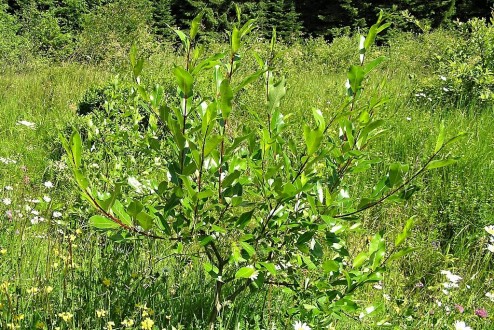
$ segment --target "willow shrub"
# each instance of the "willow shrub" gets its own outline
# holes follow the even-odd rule
[[[444,128],[440,132],[434,152],[422,166],[414,171],[406,164],[392,163],[372,190],[349,195],[352,176],[366,172],[383,159],[368,147],[383,134],[385,122],[376,116],[377,110],[386,102],[378,97],[362,100],[366,78],[385,58],[381,57],[369,61],[366,57],[378,34],[389,26],[380,19],[361,40],[359,50],[360,62],[348,68],[347,95],[333,116],[327,119],[319,109],[312,109],[300,132],[294,130],[289,114],[283,113],[283,101],[286,91],[285,78],[273,73],[272,64],[277,56],[274,33],[267,58],[258,57],[259,70],[247,76],[238,76],[244,45],[243,40],[255,26],[254,19],[240,25],[240,13],[230,35],[230,51],[204,56],[195,43],[202,15],[192,21],[190,31],[176,31],[183,45],[184,61],[173,69],[176,85],[176,96],[167,95],[162,87],[147,88],[140,77],[144,61],[136,57],[137,49],[133,49],[130,57],[135,81],[127,98],[135,105],[127,108],[125,116],[139,119],[143,109],[151,113],[146,127],[135,123],[127,129],[139,133],[127,135],[149,142],[148,147],[163,155],[158,164],[163,174],[144,184],[135,176],[126,183],[143,191],[140,196],[125,193],[121,181],[106,191],[99,191],[92,182],[94,169],[82,160],[82,138],[76,130],[68,139],[61,136],[75,180],[84,198],[97,212],[88,220],[94,228],[107,232],[116,240],[124,241],[139,238],[159,239],[170,243],[176,253],[196,253],[199,248],[204,256],[201,260],[214,292],[208,321],[211,328],[226,309],[240,294],[250,294],[267,286],[283,286],[295,296],[294,305],[288,312],[318,328],[328,325],[334,317],[346,315],[359,308],[353,297],[359,287],[382,280],[387,265],[393,260],[413,251],[405,242],[414,220],[409,220],[400,234],[391,243],[386,243],[383,232],[373,235],[367,247],[355,253],[347,246],[345,238],[359,225],[359,214],[386,201],[401,202],[409,199],[416,188],[409,183],[421,173],[453,163],[455,159],[437,159],[445,147],[457,138],[445,139]],[[253,122],[233,122],[232,113],[238,110],[237,97],[244,87],[260,80],[266,100],[251,115]],[[199,94],[194,83],[205,75],[211,79],[211,88],[208,93]]]

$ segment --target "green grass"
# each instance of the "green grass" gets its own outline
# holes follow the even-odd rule
[[[9,323],[21,324],[21,328],[32,329],[41,321],[47,329],[102,329],[112,320],[120,330],[123,319],[133,319],[137,330],[148,316],[161,328],[167,329],[182,324],[188,329],[205,328],[213,292],[205,283],[210,283],[199,262],[201,257],[172,256],[168,243],[144,240],[124,245],[113,243],[87,226],[88,206],[80,202],[67,173],[59,161],[58,132],[73,122],[78,101],[89,87],[102,84],[112,79],[110,74],[100,68],[68,63],[6,73],[0,77],[0,157],[12,159],[16,163],[0,164],[0,198],[12,200],[10,205],[0,204],[0,284],[4,283],[0,292],[0,328],[6,328]],[[432,152],[440,123],[443,119],[449,133],[464,131],[469,134],[450,153],[462,156],[456,165],[423,175],[417,182],[421,189],[406,206],[387,205],[364,214],[362,232],[351,238],[355,249],[365,245],[365,235],[384,229],[391,241],[409,217],[416,216],[416,224],[409,244],[419,249],[390,267],[380,290],[369,287],[358,292],[355,299],[364,307],[375,304],[377,311],[361,319],[334,320],[335,329],[376,328],[379,321],[388,322],[395,328],[428,329],[450,329],[455,320],[464,320],[476,329],[492,329],[492,318],[482,319],[473,314],[476,309],[485,308],[490,314],[494,313],[493,305],[485,295],[494,286],[491,255],[486,252],[487,237],[483,227],[494,223],[492,208],[494,180],[494,152],[493,109],[484,105],[451,106],[417,101],[413,95],[417,80],[409,76],[430,76],[429,68],[421,69],[426,53],[416,58],[410,52],[420,53],[419,44],[408,40],[394,48],[376,50],[376,53],[387,53],[390,61],[374,73],[369,85],[375,86],[384,81],[380,88],[372,87],[366,93],[390,99],[378,115],[389,120],[385,142],[373,146],[389,160],[407,162],[418,168]],[[309,118],[312,107],[321,108],[328,116],[337,109],[343,93],[344,72],[338,69],[346,63],[342,58],[346,50],[343,46],[355,40],[340,40],[337,49],[315,44],[316,54],[302,54],[297,46],[287,48],[280,70],[286,72],[289,90],[282,104],[285,114],[291,113],[295,131]],[[292,297],[278,288],[270,288],[248,296],[241,296],[220,320],[224,329],[289,329],[295,320],[287,316]],[[155,61],[146,69],[154,81],[165,75],[165,81],[171,81],[169,71],[176,56],[168,53],[164,58]],[[263,98],[248,88],[239,101],[240,118],[259,109]],[[460,287],[446,296],[440,290],[445,278],[439,271],[449,269],[463,277]],[[36,209],[46,221],[33,225],[30,221],[36,216],[28,207]],[[35,130],[16,123],[22,120],[35,123]],[[373,178],[360,178],[357,184],[370,185]],[[74,315],[66,322],[59,313],[69,312]],[[465,309],[463,315],[456,311],[454,304],[461,304]],[[98,319],[97,310],[106,310],[108,314]],[[55,188],[44,187],[44,181],[53,181]],[[53,211],[62,212],[62,218],[53,218]],[[79,212],[69,211],[72,205],[79,205]],[[448,315],[444,308],[445,304],[452,310]],[[28,199],[40,199],[37,205]],[[375,175],[384,168],[376,167]],[[12,220],[5,214],[12,211]],[[47,195],[52,201],[42,201]]]

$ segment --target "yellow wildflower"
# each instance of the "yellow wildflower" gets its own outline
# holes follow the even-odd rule
[[[5,326],[7,326],[7,329],[20,329],[20,325],[18,325],[14,323],[9,323]]]
[[[24,314],[19,314],[15,316],[14,319],[16,321],[22,321],[24,318],[25,317]]]
[[[44,289],[45,293],[48,294],[49,294],[53,291],[53,287],[49,286],[46,286]]]
[[[105,277],[102,281],[103,284],[107,287],[109,287],[111,283],[110,279],[106,278]]]
[[[78,235],[82,234],[82,230],[79,228],[77,229],[76,229],[75,233]]]
[[[3,248],[1,250],[0,248],[0,253],[1,255],[5,255],[7,253],[7,249]]]
[[[37,287],[33,287],[27,290],[28,295],[29,294],[31,294],[36,295],[39,291],[39,289]]]
[[[153,324],[154,326],[154,321],[153,321],[149,318],[147,318],[141,322],[141,329],[144,330],[152,330]]]
[[[62,318],[65,322],[69,322],[73,317],[73,314],[69,312],[61,312],[63,313],[59,313],[58,316]]]
[[[129,328],[133,326],[134,325],[134,321],[131,319],[125,319],[125,320],[120,323],[124,326],[124,327]]]
[[[35,328],[39,330],[45,329],[45,324],[43,322],[39,321],[37,323],[36,321]]]
[[[112,321],[111,321],[107,322],[107,324],[106,329],[109,330],[113,330],[113,326],[115,326],[115,323]]]
[[[107,311],[103,309],[100,309],[96,311],[96,314],[98,318],[101,318],[106,316],[107,315]]]

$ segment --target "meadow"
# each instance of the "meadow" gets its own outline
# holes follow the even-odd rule
[[[137,64],[124,58],[118,67],[36,61],[28,65],[5,68],[0,77],[0,313],[0,329],[206,329],[214,295],[214,283],[219,281],[203,263],[209,257],[200,252],[201,243],[184,240],[184,244],[137,235],[120,240],[89,225],[95,213],[77,186],[59,135],[69,137],[74,127],[80,129],[85,150],[82,158],[90,178],[101,193],[115,182],[124,182],[122,192],[133,198],[140,183],[132,185],[128,179],[139,175],[150,180],[164,175],[160,160],[162,149],[147,151],[139,126],[142,119],[118,109],[135,106],[136,75],[150,87],[159,82],[164,99],[177,100],[173,65],[183,62],[181,50],[166,44],[145,59],[142,72],[131,74]],[[373,142],[371,150],[382,158],[363,175],[352,178],[347,187],[349,195],[372,190],[390,162],[409,163],[415,173],[434,151],[442,122],[449,137],[465,131],[465,136],[447,150],[447,156],[456,157],[454,164],[424,173],[413,180],[416,192],[402,203],[382,203],[362,213],[355,229],[344,235],[350,254],[348,263],[373,240],[372,235],[381,231],[385,242],[393,242],[411,217],[414,223],[406,238],[410,253],[386,265],[382,278],[351,293],[356,306],[338,313],[315,309],[310,296],[296,297],[288,285],[268,285],[243,291],[217,317],[216,329],[293,329],[379,329],[493,329],[494,283],[492,259],[494,234],[493,192],[494,182],[494,109],[490,82],[477,78],[481,75],[493,78],[487,67],[478,72],[479,60],[472,64],[462,58],[459,49],[469,59],[494,36],[491,25],[485,25],[490,34],[468,35],[486,39],[475,43],[456,32],[439,30],[420,35],[397,33],[365,55],[370,58],[387,57],[364,81],[362,105],[386,99],[375,111],[385,122],[380,138]],[[327,121],[336,113],[347,95],[345,87],[348,67],[359,62],[358,36],[338,37],[330,45],[318,39],[277,46],[278,57],[273,60],[273,75],[286,78],[286,93],[279,107],[289,128],[288,135],[300,136],[304,123],[313,121],[312,108],[319,109]],[[254,123],[265,103],[262,74],[236,96],[227,131],[240,135],[245,123]],[[269,55],[269,41],[250,39],[242,50],[243,64],[238,73],[255,71],[257,64],[254,54]],[[211,86],[212,67],[197,80],[195,88],[204,94]],[[227,44],[209,44],[207,49],[229,49]],[[97,114],[80,115],[84,104]],[[247,281],[256,280],[259,269],[247,275]]]

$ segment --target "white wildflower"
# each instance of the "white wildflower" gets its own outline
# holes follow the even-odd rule
[[[484,227],[484,230],[489,234],[493,236],[494,236],[494,225],[492,225]]]
[[[455,330],[472,330],[472,328],[466,325],[464,321],[456,321],[454,325],[455,326]]]
[[[46,181],[45,183],[44,181],[44,186],[47,188],[53,188],[54,186],[52,182],[50,181]]]
[[[28,121],[22,120],[17,122],[17,125],[22,125],[32,129],[35,129],[36,125],[37,124]]]
[[[13,201],[9,198],[5,198],[2,200],[3,204],[8,205],[10,205],[12,202]]]
[[[8,191],[12,191],[13,189],[13,187],[11,186],[5,186],[4,189]]]
[[[62,213],[57,211],[54,211],[52,216],[54,217],[52,218],[58,218],[62,217]]]
[[[448,280],[452,283],[458,283],[461,279],[462,281],[462,277],[459,276],[451,273],[450,271],[445,270],[441,270],[441,274],[445,275]]]
[[[0,157],[0,162],[1,162],[7,165],[12,164],[16,164],[16,161],[12,159],[8,158]]]
[[[311,328],[305,323],[300,322],[302,321],[298,321],[296,322],[295,322],[294,326],[294,330],[311,330]]]
[[[343,198],[349,198],[349,194],[348,191],[347,191],[343,189],[341,189],[340,192],[340,196]]]
[[[44,197],[43,195],[43,200],[47,203],[51,202],[51,198],[49,196],[45,195]]]

